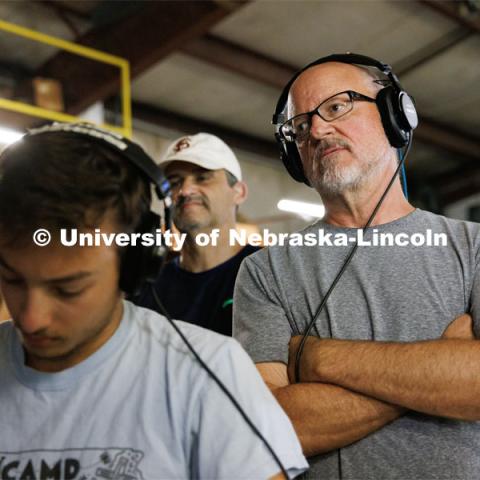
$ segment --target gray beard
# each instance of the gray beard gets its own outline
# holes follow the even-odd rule
[[[361,165],[357,163],[347,166],[340,166],[335,160],[327,161],[323,161],[315,157],[313,162],[317,165],[316,172],[312,172],[310,183],[320,193],[326,196],[336,196],[345,192],[354,192],[359,190],[377,171],[383,167],[384,162],[381,160],[369,160],[367,164]]]
[[[360,170],[357,165],[348,167],[340,167],[333,162],[320,169],[319,174],[316,175],[314,187],[318,190],[326,194],[332,195],[336,195],[346,191],[357,191],[366,179],[365,173]]]

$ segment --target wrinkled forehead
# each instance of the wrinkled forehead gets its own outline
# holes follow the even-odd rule
[[[289,93],[287,105],[287,115],[290,117],[298,113],[312,110],[324,100],[337,93],[344,91],[351,90],[368,95],[371,94],[374,87],[374,79],[370,73],[364,68],[354,65],[336,62],[329,62],[323,64],[317,65],[310,68],[303,72],[293,83]]]

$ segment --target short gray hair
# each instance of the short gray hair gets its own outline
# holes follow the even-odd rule
[[[238,179],[230,172],[226,170],[224,170],[226,175],[228,185],[231,187],[237,183],[238,181]]]

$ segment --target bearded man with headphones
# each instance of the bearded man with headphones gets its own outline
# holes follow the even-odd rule
[[[323,245],[268,247],[245,259],[237,279],[234,301],[234,334],[256,363],[260,373],[293,422],[311,466],[307,478],[338,479],[380,479],[477,478],[480,471],[480,344],[476,338],[480,335],[480,225],[446,218],[414,208],[406,199],[398,175],[411,144],[417,117],[413,99],[403,90],[391,67],[371,58],[354,54],[326,56],[306,66],[291,79],[280,96],[273,121],[283,162],[293,178],[316,189],[325,204],[326,217],[303,230],[303,235],[322,233],[324,238],[341,239]],[[418,241],[429,233],[442,235],[439,245]],[[385,242],[373,242],[374,237],[384,234]]]
[[[117,478],[142,479],[175,478],[291,478],[305,469],[306,463],[289,420],[265,386],[250,359],[234,340],[182,322],[168,322],[165,317],[124,300],[123,292],[133,296],[147,279],[156,279],[163,252],[152,242],[161,226],[160,217],[150,210],[151,186],[168,211],[170,199],[168,183],[155,163],[138,145],[118,135],[84,124],[56,124],[33,130],[0,155],[0,284],[13,321],[0,324],[0,478]],[[88,234],[104,235],[102,243],[72,243],[72,238],[93,238]],[[138,243],[125,244],[126,234]],[[121,243],[113,242],[115,235],[123,235]]]

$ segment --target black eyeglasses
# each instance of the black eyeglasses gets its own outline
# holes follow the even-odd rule
[[[366,101],[376,103],[375,99],[353,91],[345,91],[336,94],[326,99],[312,111],[299,114],[291,118],[281,125],[279,131],[286,141],[293,142],[295,141],[300,142],[305,140],[310,134],[312,118],[315,114],[327,122],[331,122],[349,113],[353,108],[354,101]]]

